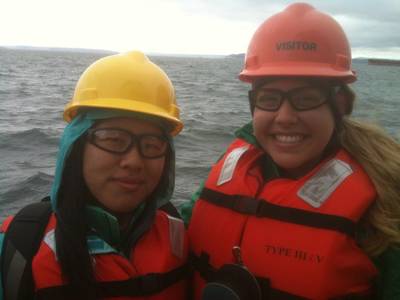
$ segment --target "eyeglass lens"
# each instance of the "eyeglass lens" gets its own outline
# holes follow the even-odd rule
[[[128,152],[133,147],[137,145],[141,155],[146,158],[156,158],[165,155],[167,147],[167,140],[161,135],[149,134],[135,135],[128,131],[122,129],[106,128],[102,128],[100,129],[95,129],[89,133],[90,142],[99,148],[108,152],[122,154]]]
[[[316,108],[321,105],[327,101],[328,97],[327,91],[321,88],[313,87],[303,87],[290,90],[286,92],[276,89],[264,88],[256,91],[254,96],[255,106],[263,110],[272,111],[277,111],[280,107],[285,99],[289,99],[288,100],[293,108],[300,111],[304,110],[308,110]]]

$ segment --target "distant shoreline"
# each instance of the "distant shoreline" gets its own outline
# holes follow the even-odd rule
[[[384,59],[368,59],[368,64],[371,65],[377,65],[394,66],[400,66],[400,60]]]
[[[118,53],[120,52],[110,50],[98,49],[76,48],[51,47],[45,47],[23,46],[1,46],[0,44],[0,49],[20,50],[33,51],[40,51],[59,52],[82,53],[86,53],[105,54],[109,55]],[[146,52],[145,51],[146,55],[153,56],[176,57],[193,57],[216,58],[222,58],[230,56],[228,55],[224,55],[202,54],[185,54],[163,53]]]
[[[87,53],[104,54],[109,55],[119,53],[118,51],[107,50],[103,49],[74,48],[58,47],[48,47],[36,46],[14,45],[10,46],[6,45],[0,45],[0,49],[20,50],[33,51],[65,52],[78,53]],[[145,51],[146,55],[153,56],[176,57],[192,57],[215,58],[234,58],[245,59],[245,53],[219,54],[189,54],[167,53],[150,52],[146,52]],[[373,65],[400,65],[400,60],[392,59],[377,58],[363,57],[353,57],[352,60],[354,62],[364,62]]]
[[[118,52],[108,50],[100,49],[95,49],[77,48],[73,48],[53,47],[44,47],[24,46],[0,46],[0,49],[20,50],[35,51],[42,51],[63,52],[84,53],[100,53],[111,54],[116,53]]]

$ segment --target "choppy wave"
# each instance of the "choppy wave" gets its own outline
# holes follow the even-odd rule
[[[48,193],[51,185],[59,137],[65,124],[62,120],[62,111],[64,106],[71,97],[75,83],[84,69],[91,63],[103,55],[98,53],[72,53],[0,49],[0,96],[1,100],[0,117],[0,219],[16,210],[28,202],[39,200]],[[216,161],[232,138],[236,128],[248,122],[250,117],[247,93],[249,86],[239,81],[237,77],[242,65],[242,57],[212,58],[180,57],[151,57],[154,61],[162,67],[173,81],[185,128],[176,139],[177,170],[176,187],[174,202],[179,203],[189,200],[191,194],[208,173],[210,165]],[[360,80],[353,85],[359,97],[356,104],[355,117],[374,121],[385,127],[392,134],[400,138],[399,100],[400,90],[400,68],[381,66],[370,66],[362,62],[358,62],[354,65]]]
[[[43,197],[47,196],[50,189],[53,178],[54,177],[45,173],[39,172],[34,175],[27,178],[23,178],[14,184],[9,186],[2,194],[2,201],[0,207],[0,220],[2,221],[7,215],[12,214],[16,211],[22,206],[26,204],[30,203],[34,201],[40,201]]]
[[[54,132],[46,132],[42,129],[36,128],[20,131],[12,133],[1,133],[0,148],[3,150],[7,150],[9,149],[13,151],[18,151],[26,149],[31,147],[34,145],[44,145],[53,146],[57,145],[59,137],[54,135]]]

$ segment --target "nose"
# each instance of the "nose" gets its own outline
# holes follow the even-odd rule
[[[128,168],[136,170],[142,169],[144,165],[143,159],[141,155],[137,146],[135,144],[128,152],[123,154],[120,161],[120,166],[123,168]]]
[[[298,115],[296,111],[292,106],[286,98],[281,105],[278,111],[276,112],[275,121],[276,122],[283,124],[292,124],[298,121]]]

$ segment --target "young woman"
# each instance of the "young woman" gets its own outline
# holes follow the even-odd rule
[[[347,84],[356,81],[356,75],[351,69],[351,54],[347,39],[340,25],[329,16],[304,3],[296,3],[268,19],[256,31],[249,45],[244,68],[239,77],[243,81],[251,83],[252,88],[249,94],[252,122],[236,132],[237,138],[213,167],[207,179],[194,198],[182,211],[188,219],[192,212],[189,228],[189,237],[196,272],[194,280],[194,299],[400,299],[400,252],[398,248],[400,241],[400,145],[379,129],[348,119],[353,107],[354,95]]]
[[[50,197],[53,211],[48,221],[37,252],[27,264],[34,282],[34,299],[185,299],[186,284],[184,280],[187,251],[187,241],[182,220],[161,209],[169,204],[173,192],[175,158],[172,137],[179,133],[184,125],[180,120],[173,87],[167,75],[139,51],[103,57],[87,68],[77,84],[73,98],[64,110],[64,118],[69,124],[65,129],[61,140],[54,181]],[[3,248],[3,295],[5,299],[28,299],[24,295],[23,277],[18,265],[20,251],[8,251],[12,240],[7,242],[7,231],[13,224],[11,216],[1,227],[8,246]],[[12,255],[11,259],[4,258]]]

